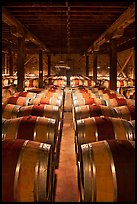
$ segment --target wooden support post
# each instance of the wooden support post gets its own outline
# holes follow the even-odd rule
[[[24,91],[24,71],[25,73],[24,68],[24,54],[25,50],[24,47],[25,49],[24,44],[25,42],[24,38],[20,37],[18,39],[18,44],[17,59],[17,90],[20,91]]]
[[[89,74],[89,56],[90,55],[86,54],[86,75],[88,78]]]
[[[43,53],[41,49],[39,51],[39,88],[43,88]]]
[[[13,52],[10,48],[9,50],[9,75],[12,76],[13,76]]]
[[[47,55],[48,59],[48,77],[50,77],[51,71],[51,54],[49,54]]]
[[[133,49],[132,62],[132,69],[133,67],[131,76],[134,80],[135,78],[135,50]]]
[[[116,51],[117,47],[116,44],[116,40],[112,39],[110,41],[110,88],[111,90],[115,90],[116,92],[117,88],[117,49]]]
[[[4,74],[8,74],[8,59],[7,61],[8,56],[6,52],[5,54],[5,63],[4,61],[5,67]]]
[[[97,81],[97,51],[93,51],[93,79],[96,83]]]

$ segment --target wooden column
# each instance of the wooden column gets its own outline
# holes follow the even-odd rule
[[[135,49],[133,48],[132,62],[131,65],[132,63],[132,69],[133,67],[132,72],[132,76],[131,76],[134,80],[135,78]]]
[[[89,74],[89,56],[90,55],[86,54],[86,75],[88,78]]]
[[[47,55],[48,59],[48,77],[50,77],[51,73],[51,54],[49,54]]]
[[[39,50],[39,88],[43,88],[43,54],[42,50]]]
[[[12,76],[13,76],[13,52],[10,48],[9,50],[9,75]]]
[[[25,42],[23,37],[18,37],[18,43],[17,58],[17,87],[18,91],[24,91],[24,72],[25,74],[24,67],[24,50],[25,52],[24,46],[24,42]]]
[[[5,53],[5,60],[4,65],[5,63],[5,69],[4,67],[5,71],[4,69],[4,74],[8,74],[8,59],[7,61],[8,57],[7,53]]]
[[[93,51],[93,79],[96,83],[97,81],[97,51]]]
[[[115,90],[116,92],[117,88],[117,45],[116,40],[112,39],[110,41],[110,89]]]

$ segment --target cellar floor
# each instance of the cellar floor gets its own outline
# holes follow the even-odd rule
[[[55,169],[56,177],[56,189],[54,202],[79,202],[79,193],[78,188],[77,173],[76,158],[75,154],[74,137],[74,133],[72,121],[72,108],[71,89],[68,87],[66,87],[65,99],[64,110],[64,119],[62,135],[60,150],[60,154],[59,163],[58,169]]]

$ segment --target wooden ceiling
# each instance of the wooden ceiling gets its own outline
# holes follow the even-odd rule
[[[27,50],[36,50],[40,48],[48,52],[55,54],[73,53],[82,54],[85,52],[91,52],[94,44],[97,43],[101,36],[104,38],[104,34],[120,17],[131,5],[133,13],[133,2],[129,1],[122,2],[118,1],[115,2],[74,1],[65,1],[67,2],[59,1],[31,2],[21,2],[15,1],[3,3],[2,8],[2,43],[3,49],[9,48],[17,50],[17,37],[25,37],[25,46]],[[117,40],[118,45],[121,50],[129,47],[133,47],[135,42],[135,21],[132,13],[132,19],[133,20],[129,19],[128,23],[124,28],[119,25],[119,29],[118,31],[120,34]],[[105,42],[99,44],[100,49],[107,50],[108,43],[106,39]],[[106,32],[105,39],[108,34]]]

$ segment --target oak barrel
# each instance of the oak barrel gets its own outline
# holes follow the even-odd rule
[[[58,134],[60,137],[61,139],[62,131],[62,116],[63,118],[62,114],[62,110],[58,107],[60,106],[56,106],[48,104],[41,104],[39,105],[33,105],[27,106],[23,106],[20,108],[17,116],[20,117],[32,115],[33,116],[38,116],[43,117],[56,119],[58,128]]]
[[[9,98],[11,95],[11,91],[8,89],[6,89],[2,88],[2,99]]]
[[[55,158],[55,162],[56,164],[56,159],[58,159],[57,150],[58,145],[59,145],[58,129],[57,124],[55,119],[42,117],[34,116],[23,116],[25,117],[21,117],[12,119],[7,119],[2,126],[2,134],[4,139],[24,139],[37,141],[46,143],[51,144],[54,153],[53,157]]]
[[[12,96],[17,90],[17,85],[13,84],[11,86],[10,84],[7,88],[9,89],[7,90],[10,90]]]
[[[116,118],[104,116],[101,117],[98,116],[94,117],[77,120],[76,127],[76,136],[75,140],[76,144],[76,151],[79,161],[79,151],[80,145],[84,144],[85,143],[95,142],[103,140],[118,139],[127,140],[131,140],[133,141],[135,137],[135,130],[128,121],[120,118]]]
[[[61,107],[63,104],[62,105],[62,100],[53,98],[54,97],[42,97],[40,98],[35,98],[30,100],[30,105],[46,104],[54,105],[57,106]]]
[[[17,118],[19,111],[21,107],[22,106],[11,104],[5,104],[7,105],[3,106],[2,111],[2,117],[7,119],[16,118]]]
[[[116,112],[113,107],[111,107],[100,105],[85,105],[81,106],[75,107],[75,118],[76,120],[85,118],[90,117],[105,115],[104,116],[116,117]]]
[[[84,105],[94,104],[99,105],[106,105],[106,100],[102,99],[95,98],[89,97],[91,98],[84,98],[73,100],[73,103],[74,107]]]
[[[133,99],[119,98],[113,98],[111,99],[107,99],[106,101],[106,105],[109,106],[115,107],[118,106],[122,106],[124,105],[133,106],[131,105],[135,106],[135,100]]]
[[[91,93],[86,92],[84,93],[73,93],[72,97],[74,101],[76,99],[88,98],[92,97],[93,98],[99,98],[99,95],[91,92]]]
[[[74,130],[76,130],[76,121],[80,119],[88,118],[89,117],[100,116],[104,115],[102,116],[117,117],[117,114],[113,107],[111,107],[100,105],[84,105],[82,106],[74,107],[73,112],[73,118]]]
[[[22,92],[18,92],[14,93],[13,97],[14,96],[20,97],[18,96],[29,98],[36,98],[37,97],[37,93],[30,92],[24,91]]]
[[[24,97],[20,96],[19,97],[17,96],[13,97],[15,96],[12,96],[8,98],[7,101],[8,104],[12,104],[16,105],[23,106],[29,105],[31,99],[29,98]]]
[[[81,162],[78,162],[78,180],[80,193],[80,197],[82,202],[135,202],[135,142],[127,140],[102,140],[104,141],[95,142],[81,145]]]
[[[119,93],[104,93],[99,95],[101,99],[106,99],[119,98],[125,98],[125,96]]]
[[[135,106],[130,106],[124,105],[126,106],[122,106],[114,107],[114,108],[116,112],[118,117],[128,120],[135,120]]]
[[[20,139],[12,140],[8,139],[2,141],[2,202],[52,202],[53,197],[54,181],[54,174],[52,162],[52,149],[50,144],[43,143],[39,142]]]

